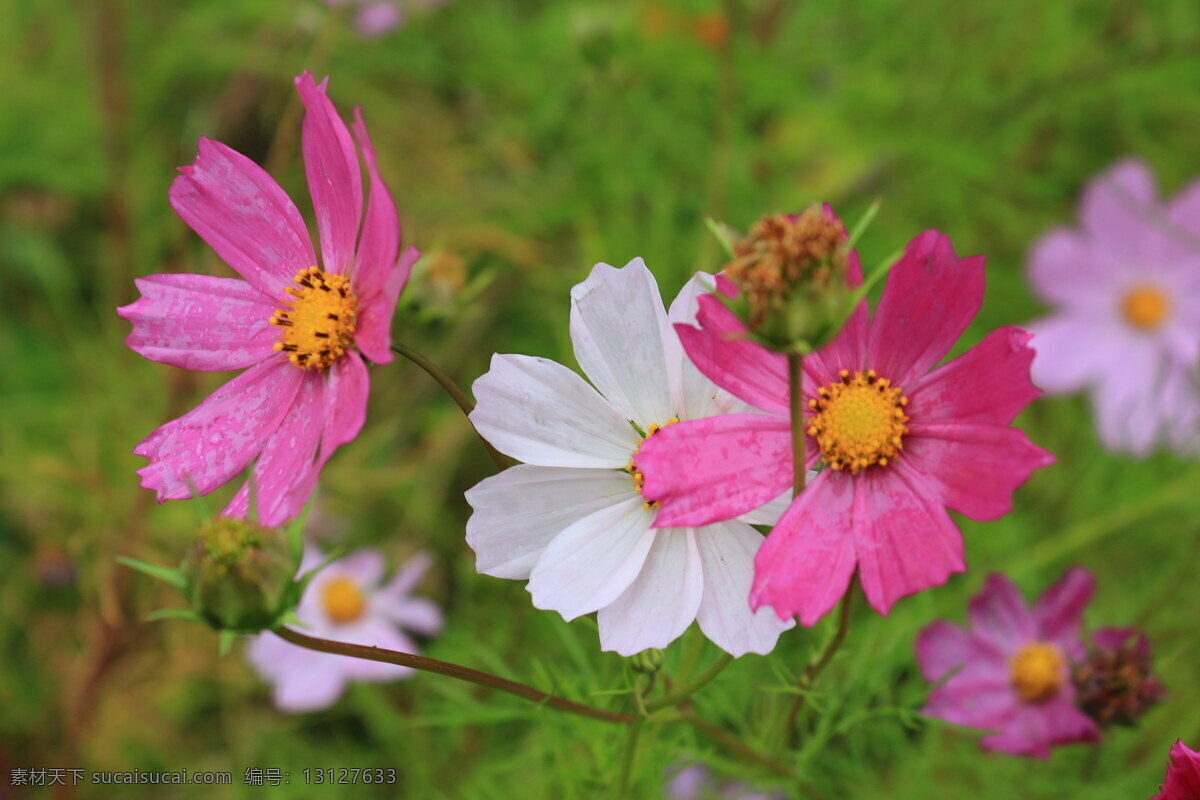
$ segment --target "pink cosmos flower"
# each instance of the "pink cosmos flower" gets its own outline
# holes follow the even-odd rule
[[[321,245],[320,267],[304,220],[284,191],[257,165],[221,143],[201,138],[195,164],[181,169],[168,194],[174,210],[245,280],[186,274],[152,275],[135,281],[143,297],[117,312],[134,326],[125,343],[146,358],[191,370],[247,370],[224,385],[189,413],[158,428],[133,450],[150,461],[139,471],[142,486],[156,491],[159,502],[213,492],[256,460],[257,513],[263,525],[274,526],[297,514],[312,491],[321,468],[337,447],[355,438],[364,423],[369,380],[363,356],[376,363],[390,362],[390,326],[397,299],[419,254],[411,246],[399,256],[400,226],[395,205],[377,169],[375,155],[359,109],[352,126],[369,175],[370,191],[365,210],[360,165],[350,133],[326,95],[327,80],[317,85],[307,71],[294,81],[306,110],[302,131],[304,159]],[[227,515],[245,516],[250,498],[247,483],[224,510]]]
[[[433,636],[442,629],[441,611],[429,600],[409,596],[433,561],[427,553],[417,554],[384,585],[385,563],[381,554],[373,549],[360,549],[322,569],[310,582],[296,611],[303,630],[311,635],[342,642],[379,647],[417,655],[417,645],[402,629]],[[294,645],[268,632],[253,637],[246,652],[249,662],[263,678],[274,685],[274,702],[279,709],[291,712],[310,711],[327,707],[337,700],[349,681],[389,681],[409,677],[414,671],[406,667],[317,652]],[[325,557],[317,548],[307,547],[300,569],[300,575],[320,565]]]
[[[1029,380],[1029,334],[1015,327],[996,329],[974,348],[937,367],[979,309],[984,291],[984,257],[957,258],[946,236],[929,230],[914,239],[889,274],[881,301],[871,321],[864,300],[829,346],[803,358],[808,468],[820,461],[825,467],[791,504],[756,556],[752,606],[772,606],[781,617],[798,615],[805,626],[816,623],[841,598],[857,568],[870,605],[885,615],[898,598],[943,583],[950,574],[965,570],[961,535],[944,506],[979,520],[995,519],[1011,511],[1011,494],[1032,472],[1054,460],[1009,423],[1039,393]],[[703,525],[744,513],[791,487],[793,472],[786,358],[745,339],[743,325],[712,295],[700,297],[699,328],[676,325],[690,359],[716,384],[768,414],[728,415],[673,425],[645,444],[636,457],[647,497],[661,503],[656,526]],[[862,282],[855,253],[848,261],[851,283]],[[718,278],[721,290],[732,295],[732,286]]]
[[[655,511],[641,492],[641,477],[630,461],[640,445],[683,420],[746,407],[708,381],[687,362],[670,322],[691,319],[707,275],[693,279],[666,312],[654,277],[639,258],[619,269],[601,263],[571,293],[570,333],[577,361],[594,386],[567,367],[543,358],[497,353],[488,372],[472,385],[478,403],[470,418],[478,432],[501,451],[524,462],[485,480],[466,493],[473,512],[467,524],[467,542],[474,549],[479,573],[526,581],[535,607],[557,611],[568,620],[596,611],[602,649],[630,655],[648,648],[664,648],[696,621],[706,636],[732,655],[769,652],[791,621],[782,622],[768,611],[755,614],[746,601],[752,580],[753,558],[763,537],[746,522],[733,520],[710,526],[652,530]],[[779,505],[768,505],[749,521],[770,523],[778,517]]]
[[[1143,162],[1127,158],[1092,180],[1084,191],[1079,211],[1081,229],[1055,228],[1037,241],[1029,260],[1029,278],[1038,297],[1056,307],[1050,315],[1029,325],[1035,335],[1034,383],[1051,394],[1089,390],[1102,442],[1111,449],[1145,454],[1162,441],[1181,451],[1195,451],[1200,440],[1200,181],[1192,183],[1171,201],[1159,204],[1153,175]]]
[[[1160,793],[1149,800],[1200,800],[1200,752],[1195,751],[1183,744],[1182,740],[1177,740],[1170,750],[1170,764],[1167,771],[1164,784],[1160,788]]]
[[[950,678],[930,694],[924,713],[951,723],[996,732],[981,740],[984,749],[1045,758],[1054,746],[1098,740],[1098,725],[1077,707],[1070,665],[1087,655],[1080,633],[1081,617],[1094,589],[1094,578],[1083,568],[1073,568],[1045,592],[1030,612],[1015,584],[999,574],[989,575],[982,591],[969,601],[970,630],[940,620],[926,627],[918,636],[916,651],[922,673],[931,683]]]

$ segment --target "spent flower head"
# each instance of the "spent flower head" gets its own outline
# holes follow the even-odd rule
[[[764,217],[753,225],[748,234],[732,244],[733,260],[724,266],[723,273],[739,291],[738,298],[729,304],[743,321],[751,337],[770,349],[786,352],[806,352],[819,348],[835,335],[857,299],[855,291],[847,285],[846,272],[853,257],[846,229],[828,206],[814,205],[797,214],[778,214]]]

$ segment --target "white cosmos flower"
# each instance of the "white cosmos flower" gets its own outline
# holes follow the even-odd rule
[[[567,621],[597,610],[602,649],[626,655],[670,644],[696,620],[707,637],[730,654],[767,653],[792,622],[781,622],[769,608],[753,614],[747,602],[753,575],[753,557],[764,538],[745,522],[733,520],[698,528],[651,529],[656,509],[645,502],[628,467],[642,435],[670,422],[752,410],[705,378],[686,358],[672,324],[694,320],[698,294],[711,290],[712,276],[701,273],[688,283],[666,313],[653,275],[639,257],[620,269],[601,263],[571,293],[570,332],[577,361],[593,385],[559,363],[531,356],[496,354],[489,370],[472,385],[478,405],[469,417],[480,434],[501,451],[523,462],[479,483],[465,494],[474,511],[467,525],[467,541],[476,553],[479,573],[526,581],[535,607],[558,611]],[[785,505],[776,503],[743,519],[771,525]]]

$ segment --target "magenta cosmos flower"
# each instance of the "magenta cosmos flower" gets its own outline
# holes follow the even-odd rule
[[[1170,763],[1161,792],[1149,800],[1200,800],[1200,754],[1183,744],[1182,740],[1177,740],[1170,750]]]
[[[442,613],[431,601],[410,595],[432,563],[430,555],[419,553],[384,584],[385,562],[380,552],[369,548],[356,551],[322,569],[309,584],[295,613],[303,630],[314,636],[348,643],[378,647],[413,654],[418,653],[417,645],[404,631],[435,636],[442,628]],[[255,670],[274,687],[275,706],[289,712],[312,711],[332,705],[350,681],[389,681],[409,677],[414,672],[410,668],[325,653],[298,647],[268,632],[254,637],[247,648],[247,658]],[[315,548],[308,547],[300,568],[300,575],[320,565],[326,557]]]
[[[808,468],[821,461],[825,467],[789,507],[756,555],[752,606],[771,606],[783,618],[798,614],[803,625],[813,625],[840,599],[857,568],[870,605],[885,615],[898,598],[943,583],[951,573],[965,570],[961,536],[944,506],[979,520],[995,519],[1011,511],[1011,494],[1036,469],[1054,460],[1009,423],[1039,393],[1029,379],[1029,334],[1015,327],[1000,328],[958,358],[937,367],[979,309],[984,291],[984,257],[957,258],[947,237],[931,230],[915,238],[889,274],[882,299],[871,321],[864,300],[831,344],[804,359]],[[768,414],[722,416],[672,425],[644,444],[635,461],[644,475],[645,496],[662,504],[655,526],[703,525],[745,513],[790,488],[793,472],[786,358],[743,338],[744,326],[712,295],[700,297],[699,328],[676,326],[694,364],[719,386]],[[855,254],[849,258],[851,282],[862,282]]]
[[[984,749],[1045,758],[1054,746],[1097,740],[1100,731],[1095,722],[1076,707],[1070,665],[1086,657],[1086,649],[1080,635],[1081,617],[1094,589],[1093,577],[1083,568],[1074,568],[1047,590],[1030,612],[1015,584],[999,574],[989,575],[981,592],[970,600],[969,613],[970,630],[939,620],[920,632],[915,650],[924,677],[932,683],[951,677],[931,693],[923,713],[958,725],[996,732],[981,740]]]
[[[158,428],[133,450],[150,461],[139,471],[142,486],[156,491],[159,502],[208,493],[229,481],[256,458],[257,513],[264,525],[275,525],[299,513],[316,482],[319,471],[336,448],[356,437],[365,419],[368,378],[363,356],[376,363],[390,362],[390,318],[419,252],[409,247],[399,258],[400,224],[393,201],[381,177],[361,113],[356,108],[353,128],[371,181],[365,213],[361,170],[351,134],[326,95],[327,80],[317,85],[307,71],[295,81],[306,110],[302,131],[303,152],[322,250],[319,265],[303,218],[283,190],[258,165],[222,144],[202,138],[194,165],[182,168],[168,195],[174,210],[245,280],[186,274],[153,275],[135,281],[143,297],[117,312],[134,326],[125,343],[146,358],[191,370],[245,370],[187,414]],[[224,513],[243,517],[248,510],[249,483],[233,499]]]
[[[1111,449],[1144,454],[1162,441],[1183,452],[1196,451],[1200,430],[1200,182],[1193,183],[1170,202],[1159,204],[1153,175],[1142,161],[1124,160],[1092,180],[1085,189],[1079,209],[1080,229],[1053,229],[1036,243],[1029,261],[1029,278],[1038,297],[1056,307],[1050,315],[1031,324],[1036,352],[1032,375],[1036,384],[1053,395],[1089,390],[1101,439]]]

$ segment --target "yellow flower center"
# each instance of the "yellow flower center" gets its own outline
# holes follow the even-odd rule
[[[625,469],[632,477],[635,488],[638,493],[643,493],[644,474],[636,467],[632,456]],[[640,439],[633,452],[634,457],[644,441],[657,432],[668,425],[679,422],[679,417],[674,417],[661,425],[654,423],[650,424],[644,438]],[[660,506],[658,501],[645,500],[642,508],[651,509]]]
[[[322,601],[327,615],[334,623],[345,624],[356,621],[364,614],[366,606],[366,599],[358,584],[349,578],[342,576],[331,579],[325,583],[322,593]]]
[[[284,290],[292,299],[284,301],[292,306],[288,309],[277,309],[269,323],[281,328],[281,341],[274,345],[275,351],[289,352],[289,360],[296,366],[304,369],[321,370],[330,366],[353,344],[357,317],[357,299],[351,288],[349,279],[341,275],[329,275],[313,265],[295,275],[296,287],[288,287]]]
[[[1138,285],[1127,292],[1122,301],[1122,311],[1126,321],[1134,327],[1144,330],[1154,330],[1164,322],[1171,309],[1171,300],[1164,291],[1152,285]]]
[[[835,470],[848,469],[852,475],[871,465],[886,466],[897,457],[902,447],[902,438],[909,431],[905,424],[909,418],[904,412],[908,401],[901,388],[892,386],[888,379],[878,377],[873,369],[864,373],[841,370],[840,381],[818,389],[818,398],[811,400],[809,405],[817,412],[806,431],[818,441],[825,464]]]
[[[1023,702],[1034,703],[1043,702],[1053,697],[1058,691],[1063,681],[1063,675],[1066,664],[1065,658],[1059,648],[1052,643],[1034,642],[1022,647],[1010,661],[1011,682]]]

